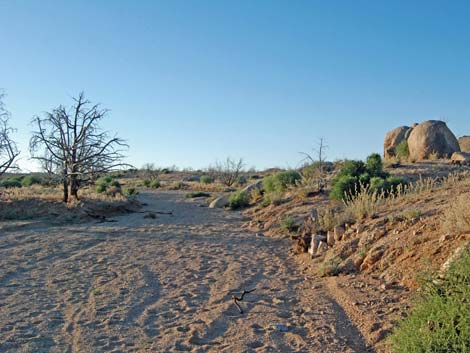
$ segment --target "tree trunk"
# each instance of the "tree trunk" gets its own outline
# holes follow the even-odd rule
[[[71,177],[70,188],[71,186],[71,194],[76,200],[80,199],[78,197],[78,191],[79,187],[78,180],[76,174],[72,174]]]
[[[66,203],[68,202],[69,195],[68,186],[68,182],[67,177],[68,176],[64,175],[63,182],[63,202]]]

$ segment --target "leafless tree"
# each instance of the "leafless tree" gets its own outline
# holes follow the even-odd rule
[[[100,104],[91,104],[82,91],[77,98],[73,98],[74,102],[71,108],[60,106],[50,112],[46,112],[42,118],[37,116],[32,119],[37,128],[30,141],[30,149],[32,157],[40,162],[46,171],[60,175],[63,185],[63,201],[67,202],[70,195],[78,199],[78,191],[83,181],[90,180],[96,176],[128,165],[122,162],[124,149],[128,147],[123,140],[115,136],[110,137],[108,132],[101,129],[99,125],[102,119],[107,116],[108,110],[100,108]]]
[[[3,101],[4,94],[0,92],[0,176],[9,170],[13,169],[15,166],[15,161],[19,154],[19,152],[14,141],[13,141],[10,134],[14,131],[9,125],[10,113],[5,109]]]
[[[223,162],[216,162],[215,167],[208,167],[208,174],[215,179],[217,179],[227,186],[232,186],[235,182],[243,170],[245,164],[242,158],[236,160],[229,157]]]
[[[325,186],[325,168],[326,156],[325,152],[328,147],[325,143],[324,138],[320,138],[317,143],[317,147],[312,150],[314,154],[310,154],[305,152],[300,152],[304,157],[302,161],[304,165],[302,169],[302,175],[304,179],[309,179],[315,183],[319,191],[323,190]]]
[[[144,173],[144,178],[146,178],[150,180],[157,180],[162,172],[162,171],[160,168],[156,167],[154,163],[147,163],[143,165],[142,169],[143,175]]]

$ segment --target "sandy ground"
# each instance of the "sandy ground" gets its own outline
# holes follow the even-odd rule
[[[289,240],[262,237],[241,228],[243,217],[240,213],[209,209],[200,201],[186,200],[180,192],[148,193],[139,196],[145,204],[143,211],[172,211],[173,215],[159,214],[156,219],[144,218],[145,213],[135,213],[115,218],[115,223],[92,223],[50,227],[43,224],[28,224],[21,227],[9,226],[0,231],[0,352],[62,352],[85,353],[114,352],[365,352],[370,351],[359,332],[317,279],[301,271],[295,259],[288,256]],[[241,304],[245,312],[241,315],[231,300],[232,295],[254,288]]]

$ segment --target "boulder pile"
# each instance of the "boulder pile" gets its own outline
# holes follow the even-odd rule
[[[388,158],[396,156],[395,150],[398,145],[404,141],[407,141],[410,159],[415,160],[423,160],[433,158],[450,158],[454,152],[461,152],[461,147],[458,142],[465,144],[467,141],[470,146],[470,136],[468,140],[462,138],[462,142],[459,141],[448,127],[445,122],[437,120],[430,120],[415,125],[412,127],[402,126],[392,130],[387,133],[384,140],[384,157]]]

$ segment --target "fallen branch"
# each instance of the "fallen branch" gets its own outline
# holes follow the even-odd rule
[[[135,213],[151,213],[163,215],[173,215],[173,211],[168,212],[160,211],[138,211]]]
[[[243,310],[239,304],[238,302],[241,301],[239,302],[243,301],[245,294],[247,294],[253,292],[256,288],[251,289],[253,290],[244,290],[240,297],[238,297],[234,295],[232,295],[232,299],[238,310],[239,310],[240,314],[243,314]]]

